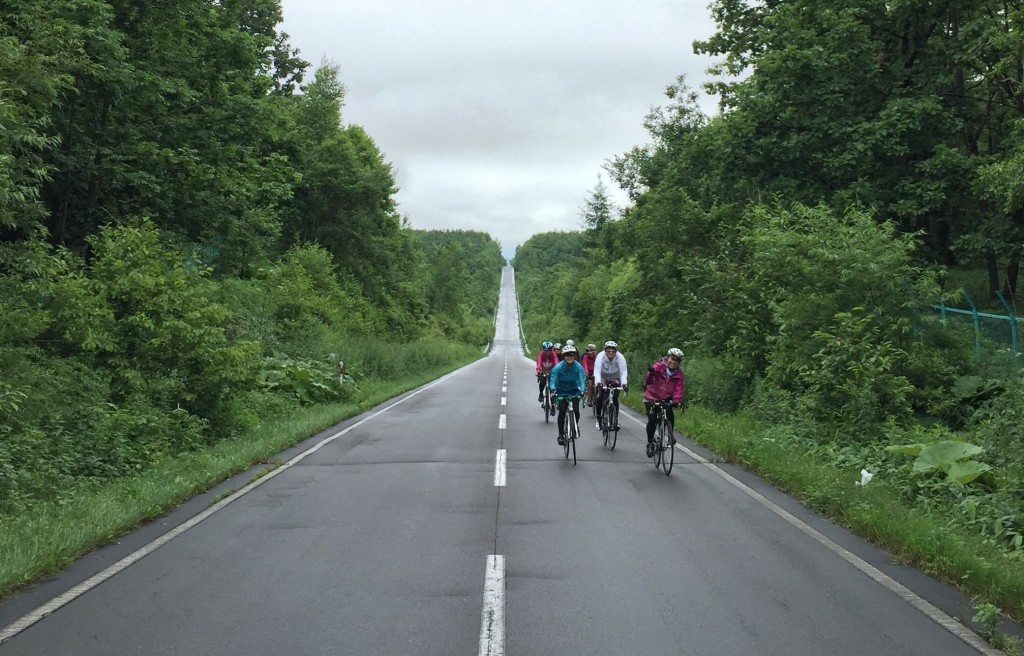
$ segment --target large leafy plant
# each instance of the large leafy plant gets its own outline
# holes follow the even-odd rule
[[[928,444],[891,445],[887,450],[916,457],[913,467],[913,471],[924,474],[942,474],[949,480],[967,484],[973,481],[986,472],[991,470],[991,466],[973,458],[985,452],[982,447],[957,440],[944,440]]]

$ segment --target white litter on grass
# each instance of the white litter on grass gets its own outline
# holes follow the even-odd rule
[[[860,486],[866,486],[872,479],[874,475],[870,472],[865,469],[861,469],[861,480],[854,483]]]

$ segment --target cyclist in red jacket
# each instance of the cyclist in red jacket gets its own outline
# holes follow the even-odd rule
[[[674,417],[673,408],[682,402],[685,386],[685,377],[680,365],[683,354],[679,348],[670,348],[665,357],[658,360],[650,366],[645,376],[643,398],[648,421],[646,426],[647,438],[646,457],[653,457],[655,452],[654,436],[657,420],[657,406],[660,401],[671,401],[671,406],[666,411],[669,424],[674,429]],[[669,439],[671,444],[675,442],[674,437]]]
[[[551,370],[559,361],[557,356],[553,349],[553,345],[551,341],[543,341],[542,348],[538,353],[536,361],[536,371],[539,388],[538,401],[543,403],[544,397],[544,388]]]
[[[597,353],[595,344],[592,343],[587,345],[584,352],[580,358],[580,362],[584,369],[586,377],[586,401],[589,405],[593,403],[594,366],[594,363]]]

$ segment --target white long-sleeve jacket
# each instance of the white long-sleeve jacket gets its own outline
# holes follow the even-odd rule
[[[605,381],[617,381],[622,385],[626,385],[628,381],[628,376],[626,360],[621,352],[616,352],[614,359],[609,359],[603,350],[597,354],[594,364],[594,375],[595,381],[599,383]]]

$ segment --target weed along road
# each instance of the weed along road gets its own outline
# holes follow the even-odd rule
[[[349,654],[362,656],[395,654],[626,655],[966,655],[994,652],[948,617],[955,593],[911,570],[891,565],[885,554],[857,540],[740,469],[703,460],[708,454],[682,440],[671,477],[654,469],[643,453],[643,427],[632,412],[623,414],[617,449],[606,450],[585,409],[575,467],[556,443],[555,423],[545,424],[539,405],[533,364],[522,353],[512,271],[505,268],[492,350],[480,361],[345,422],[289,452],[287,465],[182,525],[169,537],[139,541],[138,549],[90,579],[71,580],[71,572],[37,589],[0,603],[0,656]]]

